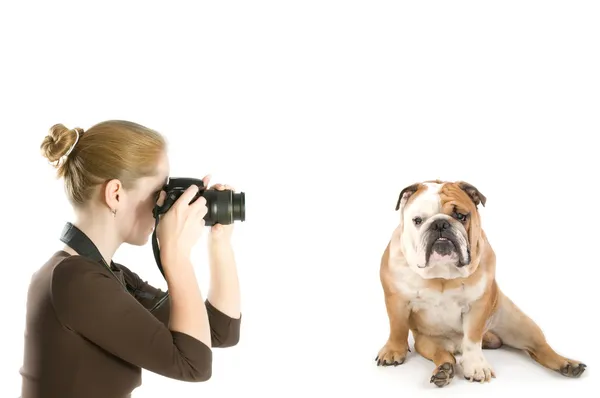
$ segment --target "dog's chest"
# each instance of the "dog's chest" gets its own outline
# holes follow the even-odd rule
[[[441,292],[428,289],[423,289],[414,293],[410,300],[410,307],[412,312],[418,313],[422,328],[426,328],[431,332],[439,331],[440,333],[451,332],[462,332],[462,314],[468,311],[469,304],[462,294],[455,289],[448,291]]]
[[[482,284],[470,285],[462,285],[458,287],[441,291],[437,289],[429,288],[424,280],[410,272],[399,274],[396,284],[398,288],[409,301],[409,306],[412,312],[416,313],[418,322],[417,327],[430,334],[461,333],[463,329],[462,320],[463,314],[469,311],[470,304],[482,295],[484,291]]]

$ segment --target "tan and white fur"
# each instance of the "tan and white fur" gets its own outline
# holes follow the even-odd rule
[[[541,365],[569,377],[579,377],[586,368],[585,364],[559,355],[548,344],[540,328],[500,291],[495,279],[496,256],[482,227],[478,206],[486,204],[486,197],[474,186],[465,182],[444,182],[438,180],[412,184],[401,191],[396,208],[400,213],[400,223],[394,231],[382,257],[380,275],[390,327],[389,339],[378,353],[376,360],[379,366],[398,365],[404,363],[408,350],[408,335],[411,330],[415,341],[415,351],[435,364],[430,381],[439,387],[449,384],[455,375],[455,366],[460,365],[465,378],[471,381],[490,381],[495,375],[493,368],[486,359],[482,349],[498,348],[504,344],[526,352]],[[458,364],[455,355],[461,357]]]

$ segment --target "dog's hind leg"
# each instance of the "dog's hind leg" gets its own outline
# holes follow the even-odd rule
[[[579,377],[585,371],[586,365],[578,361],[563,357],[555,352],[553,348],[549,345],[540,327],[529,317],[525,314],[507,297],[501,292],[499,292],[498,303],[498,308],[495,314],[491,332],[499,338],[502,343],[508,346],[525,351],[537,362],[547,368],[556,371],[565,376],[570,377]]]
[[[443,387],[449,384],[453,379],[455,373],[456,359],[445,346],[442,339],[429,336],[413,331],[413,334],[415,342],[415,351],[424,357],[432,361],[436,367],[435,368],[429,381],[439,387]]]
[[[482,348],[485,349],[497,349],[501,347],[502,346],[502,342],[500,338],[496,335],[490,331],[488,331],[484,333],[482,341]]]

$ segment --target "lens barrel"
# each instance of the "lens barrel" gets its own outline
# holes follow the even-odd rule
[[[218,223],[224,225],[231,224],[236,221],[245,221],[245,193],[243,192],[238,193],[228,190],[221,191],[212,189],[203,191],[200,195],[206,198],[208,211],[204,218],[206,226],[211,226]]]

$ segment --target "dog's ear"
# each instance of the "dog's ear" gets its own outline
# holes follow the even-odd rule
[[[403,201],[405,201],[419,189],[420,185],[419,183],[415,183],[402,189],[402,190],[399,195],[395,210],[399,210]]]
[[[458,181],[458,185],[462,190],[466,192],[471,199],[477,207],[481,203],[485,207],[486,202],[486,198],[477,188],[472,185],[468,183],[463,181]]]

